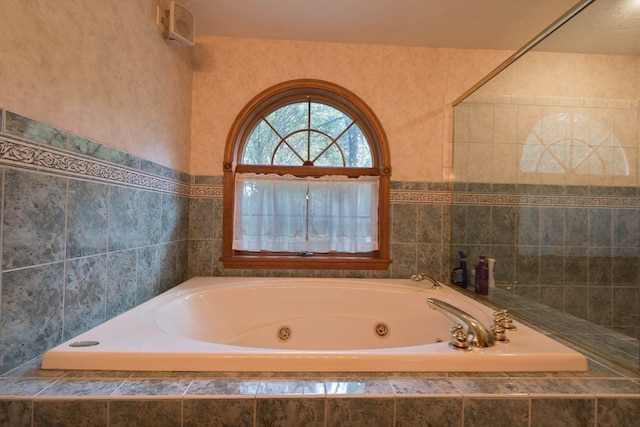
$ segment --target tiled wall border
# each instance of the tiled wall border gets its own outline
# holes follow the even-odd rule
[[[610,196],[589,196],[555,195],[512,194],[490,193],[476,193],[413,191],[391,191],[391,201],[397,203],[415,203],[469,205],[514,206],[543,206],[566,207],[601,207],[624,208],[640,208],[640,198],[636,197]]]
[[[5,165],[34,170],[41,172],[52,173],[78,178],[95,180],[111,184],[122,185],[182,195],[189,195],[189,184],[175,181],[95,160],[78,155],[62,152],[53,148],[23,140],[10,136],[0,135],[0,161]]]
[[[0,134],[0,162],[5,165],[93,180],[119,185],[124,185],[199,198],[222,198],[223,190],[222,185],[202,184],[192,184],[181,182],[120,166],[107,162],[68,152],[40,143],[29,141],[9,134]],[[390,199],[392,203],[460,204],[464,205],[539,206],[607,207],[624,208],[640,208],[640,201],[638,197],[605,196],[547,195],[496,193],[473,193],[421,190],[396,190],[391,190]]]
[[[223,187],[219,185],[200,185],[192,184],[190,187],[189,196],[193,198],[223,198]]]
[[[0,109],[0,165],[33,170],[41,172],[97,181],[117,185],[123,185],[181,195],[189,195],[189,175],[143,159],[88,139],[6,110]]]
[[[623,208],[636,208],[640,207],[640,198],[636,197],[602,196],[540,195],[512,194],[478,193],[469,194],[459,193],[455,193],[452,198],[452,203],[458,205],[482,205],[505,206],[541,206],[564,207],[600,207]]]

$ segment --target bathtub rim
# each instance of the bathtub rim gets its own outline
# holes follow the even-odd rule
[[[452,352],[447,343],[429,344],[429,364],[424,364],[424,345],[371,350],[312,351],[308,350],[279,351],[282,356],[276,358],[265,356],[274,353],[272,349],[218,345],[218,347],[231,347],[236,351],[232,357],[206,348],[210,343],[191,345],[189,354],[179,351],[167,351],[153,346],[147,347],[147,351],[124,357],[116,350],[94,347],[69,350],[68,344],[74,341],[91,339],[90,330],[62,343],[45,353],[42,360],[42,369],[123,370],[144,371],[246,371],[343,372],[347,371],[370,372],[473,372],[480,371],[503,372],[518,372],[523,370],[513,368],[514,362],[511,354],[489,354],[501,348],[499,343],[496,349],[474,349],[470,352]],[[229,288],[244,283],[249,287],[258,285],[263,281],[272,284],[274,280],[288,282],[292,280],[317,282],[328,279],[308,278],[297,278],[197,277],[188,280],[166,292],[134,308],[148,308],[161,304],[166,300],[194,293],[211,286],[210,281],[224,281],[220,288]],[[529,354],[529,360],[535,361],[537,368],[526,367],[528,372],[571,371],[585,371],[587,367],[586,358],[578,352],[536,331],[555,348],[563,351],[553,353],[553,360],[548,360],[551,355],[543,352],[534,356]],[[387,288],[389,284],[398,289],[413,289],[417,291],[429,291],[430,284],[402,279],[356,279],[345,278],[329,280],[348,283],[362,283],[381,282],[377,286]],[[166,356],[170,359],[160,363],[153,363],[151,354]],[[195,340],[174,336],[178,344],[192,344]],[[341,353],[343,359],[339,366],[332,366],[331,360]],[[402,362],[402,369],[389,369],[389,361]],[[302,367],[291,367],[291,361],[304,362]],[[126,315],[130,310],[112,319],[128,320]],[[458,292],[453,286],[447,286],[445,292]],[[117,366],[110,365],[116,357],[119,361]],[[485,355],[483,360],[470,358]],[[92,361],[84,360],[88,352]],[[249,279],[259,283],[246,283]],[[523,325],[525,331],[533,329]]]

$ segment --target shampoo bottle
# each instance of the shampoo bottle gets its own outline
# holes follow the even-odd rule
[[[463,251],[459,251],[459,266],[454,269],[452,275],[452,280],[454,284],[463,288],[467,288],[468,284],[468,274],[466,262],[466,255]]]
[[[475,272],[476,270],[476,287],[475,289],[478,294],[483,295],[488,295],[488,279],[489,271],[487,266],[484,261],[486,256],[480,256],[480,261],[476,267]]]

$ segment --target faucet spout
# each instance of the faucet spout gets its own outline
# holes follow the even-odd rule
[[[427,302],[432,308],[436,309],[455,322],[466,326],[467,332],[467,339],[472,346],[481,348],[488,347],[492,347],[494,344],[494,337],[490,330],[483,325],[474,317],[462,310],[444,301],[434,298],[427,298]]]
[[[442,287],[438,281],[432,277],[424,273],[418,273],[413,275],[412,274],[411,279],[414,281],[419,281],[426,280],[432,284],[432,289],[441,289]]]

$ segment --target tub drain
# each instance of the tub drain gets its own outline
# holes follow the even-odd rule
[[[374,331],[376,335],[380,338],[386,338],[390,333],[390,329],[388,325],[384,323],[380,322],[381,323],[377,323],[374,327]]]
[[[284,342],[288,341],[291,337],[292,335],[292,331],[290,327],[286,326],[281,326],[283,327],[280,327],[276,334],[279,341]]]

